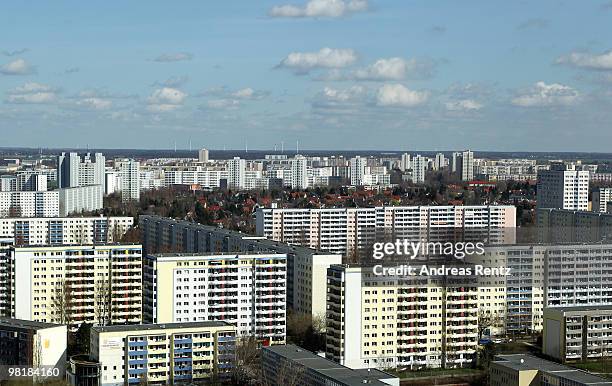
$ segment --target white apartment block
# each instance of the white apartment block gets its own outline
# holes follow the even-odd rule
[[[308,166],[306,157],[296,155],[296,157],[291,160],[291,187],[294,189],[304,189],[308,188],[309,184],[308,173]]]
[[[30,191],[47,191],[47,184],[48,180],[47,175],[33,171],[22,171],[12,175],[6,175],[0,176],[0,192]]]
[[[287,256],[287,292],[286,301],[288,309],[298,313],[319,317],[324,316],[326,308],[326,292],[327,268],[332,264],[339,264],[342,259],[342,255],[323,252],[303,247],[290,245],[267,239],[263,237],[251,236],[238,232],[220,228],[155,216],[141,216],[139,222],[143,235],[144,245],[148,253],[155,253],[161,251],[170,251],[207,254],[232,253],[238,255],[247,251],[251,253],[275,253]]]
[[[543,170],[538,172],[537,195],[537,204],[538,208],[553,208],[584,211],[588,210],[589,178],[589,172],[576,169],[575,165],[552,165],[550,170]]]
[[[326,328],[326,357],[350,368],[384,368],[407,367],[412,369],[466,367],[475,359],[478,337],[478,292],[475,284],[470,285],[468,281],[452,284],[450,280],[446,283],[436,278],[419,277],[409,280],[398,281],[395,277],[373,276],[371,269],[354,266],[334,265],[328,271],[328,294]]]
[[[612,188],[606,187],[606,188],[602,187],[597,189],[597,190],[593,192],[592,211],[597,212],[604,213],[608,213],[608,204],[612,199]]]
[[[466,150],[461,153],[461,177],[462,181],[470,181],[474,179],[474,155],[472,151]]]
[[[60,196],[58,191],[18,191],[14,192],[0,192],[0,217],[54,217],[59,216],[60,210]]]
[[[236,326],[239,336],[252,336],[268,344],[284,344],[286,337],[286,309],[287,263],[285,254],[226,254],[222,255],[188,254],[173,254],[151,255],[146,256],[144,272],[144,320],[151,323],[159,323],[217,321],[224,321]]]
[[[88,153],[81,157],[77,153],[63,153],[57,158],[58,182],[59,188],[64,188],[94,185],[104,185],[105,175],[105,157],[100,153],[93,154]]]
[[[63,188],[56,190],[59,194],[59,203],[60,205],[59,216],[65,217],[71,214],[83,212],[89,212],[103,209],[103,205],[104,185],[86,185],[88,186],[71,187]]]
[[[412,159],[412,165],[411,169],[412,175],[412,182],[420,184],[425,182],[425,178],[428,162],[427,158],[420,155],[418,155]]]
[[[205,188],[220,188],[222,179],[228,180],[229,176],[228,171],[224,169],[209,167],[211,168],[204,168],[199,166],[191,169],[178,168],[166,169],[163,170],[163,186],[180,185],[186,185],[197,184]]]
[[[245,181],[246,161],[238,157],[234,157],[234,158],[228,161],[228,187],[234,189],[242,189],[245,185]]]
[[[0,290],[10,292],[11,317],[20,319],[51,323],[51,322],[77,326],[85,322],[98,325],[122,323],[140,323],[142,319],[142,246],[136,245],[109,244],[105,245],[42,246],[17,246],[9,248],[7,262],[9,267],[10,277],[7,287]]]
[[[479,297],[480,307],[499,313],[503,312],[504,328],[507,333],[523,334],[542,330],[544,308],[571,307],[577,306],[604,307],[612,305],[612,259],[612,244],[585,244],[551,245],[540,244],[538,245],[518,245],[494,246],[486,248],[486,254],[478,259],[488,264],[511,268],[511,275],[505,278],[505,295],[502,291],[503,281],[491,282],[479,281]],[[500,296],[505,296],[506,305],[504,310],[499,303]],[[487,294],[496,297],[486,298]]]
[[[100,372],[97,385],[105,386],[119,386],[131,384],[166,385],[197,382],[221,382],[229,380],[234,364],[236,332],[235,327],[223,322],[197,322],[193,323],[180,323],[98,326],[91,328],[90,360],[99,364]],[[74,384],[78,384],[77,374],[69,372],[68,379],[73,379]]]
[[[363,185],[363,177],[366,171],[367,162],[367,158],[356,156],[358,157],[351,158],[349,162],[349,166],[350,184],[353,186],[358,186]]]
[[[0,239],[13,239],[16,245],[57,245],[80,244],[86,245],[118,242],[128,229],[132,227],[135,220],[131,217],[68,217],[30,218],[0,218]]]
[[[384,206],[386,207],[305,209],[259,208],[256,214],[256,235],[281,242],[308,247],[314,249],[350,256],[360,251],[367,251],[374,242],[385,236],[401,239],[409,239],[414,241],[427,240],[435,241],[436,237],[444,238],[449,229],[463,229],[467,235],[471,229],[479,236],[486,232],[489,243],[502,244],[515,242],[516,207],[510,206]]]
[[[115,160],[115,166],[118,170],[120,178],[120,189],[122,201],[126,202],[133,201],[139,202],[140,198],[140,162],[132,160]]]

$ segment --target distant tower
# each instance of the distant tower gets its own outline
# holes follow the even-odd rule
[[[206,163],[209,161],[209,152],[207,149],[203,148],[199,150],[198,157],[199,162]]]

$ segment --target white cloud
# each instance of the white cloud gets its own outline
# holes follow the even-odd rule
[[[356,53],[351,49],[334,49],[325,47],[317,52],[295,52],[291,53],[280,62],[279,67],[284,67],[293,69],[299,73],[306,73],[312,69],[317,68],[342,68],[351,65],[356,61],[357,57]]]
[[[89,98],[85,98],[77,101],[76,104],[77,106],[93,110],[105,110],[109,109],[112,105],[112,101],[94,97]]]
[[[450,101],[445,103],[447,110],[452,111],[471,111],[480,110],[483,106],[482,104],[474,100],[470,99],[465,99],[463,100]]]
[[[23,85],[15,88],[12,90],[8,91],[7,95],[6,102],[10,103],[25,104],[43,104],[55,102],[57,99],[56,89],[48,85],[35,82],[28,82]]]
[[[247,88],[240,89],[230,94],[231,97],[239,99],[250,100],[258,100],[263,98],[270,93],[267,93],[269,92],[255,90],[251,87],[247,87]]]
[[[394,58],[382,59],[377,60],[376,62],[364,69],[356,70],[354,75],[357,79],[372,80],[400,80],[405,78],[409,65],[409,63],[403,59],[395,56]],[[410,66],[414,68],[415,64],[412,60]]]
[[[0,73],[7,75],[29,75],[35,73],[36,69],[26,61],[20,58],[5,64],[0,67]]]
[[[596,70],[612,70],[612,51],[609,51],[600,55],[596,55],[587,53],[579,53],[575,52],[565,56],[560,57],[557,61],[558,64],[565,64],[573,66],[578,67]]]
[[[571,87],[555,83],[551,84],[547,84],[542,81],[539,81],[528,91],[512,99],[512,104],[523,107],[535,107],[558,106],[565,106],[572,105],[578,102],[580,98],[579,92]]]
[[[357,98],[365,94],[366,91],[364,87],[360,86],[353,86],[347,89],[337,89],[326,87],[324,89],[320,94],[320,96],[327,100],[331,101],[340,102],[346,102]]]
[[[336,18],[345,16],[354,13],[368,10],[368,4],[367,0],[309,0],[306,4],[302,6],[287,4],[285,5],[275,6],[269,11],[269,15],[273,17],[290,18],[319,17]]]
[[[181,52],[177,53],[170,53],[162,54],[155,58],[154,61],[159,62],[171,62],[186,61],[191,60],[194,56],[190,53],[184,52]]]
[[[181,107],[184,101],[187,96],[187,94],[177,89],[168,87],[165,87],[160,89],[155,90],[148,99],[149,104],[147,108],[151,111],[158,112],[162,112],[171,111]]]
[[[227,99],[223,98],[225,99],[217,99],[208,101],[207,104],[208,107],[214,109],[229,109],[236,108],[238,107],[240,103],[238,100],[232,99]]]
[[[392,106],[413,107],[425,103],[429,97],[429,93],[425,91],[419,91],[411,90],[401,84],[386,84],[378,89],[377,98],[377,104],[380,106]]]

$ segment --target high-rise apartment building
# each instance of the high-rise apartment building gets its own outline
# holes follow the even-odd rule
[[[143,233],[144,246],[147,253],[174,252],[209,254],[232,253],[236,255],[243,253],[272,253],[286,255],[287,259],[287,293],[286,300],[288,309],[296,313],[310,315],[314,317],[324,317],[326,310],[326,295],[327,268],[332,264],[340,264],[343,258],[338,254],[334,254],[278,242],[261,237],[246,235],[242,233],[221,228],[156,216],[140,216],[139,225]]]
[[[28,245],[56,245],[79,244],[86,245],[119,242],[121,238],[132,225],[135,220],[131,217],[68,217],[32,218],[8,218],[0,219],[0,239],[9,238],[13,240],[15,245],[21,246]]]
[[[406,367],[414,369],[443,367],[447,368],[468,366],[474,360],[478,342],[478,292],[474,280],[427,277],[418,277],[402,280],[392,277],[374,275],[371,269],[357,266],[333,265],[328,270],[326,336],[326,357],[350,368],[385,368]]]
[[[224,321],[236,326],[238,334],[242,336],[252,336],[268,344],[284,344],[286,336],[286,302],[287,268],[286,254],[243,254],[211,255],[179,253],[172,254],[148,255],[145,260],[144,275],[144,317],[147,322],[156,323],[214,321]]]
[[[209,160],[209,150],[204,148],[202,149],[200,149],[198,153],[198,161],[202,163],[207,163]]]
[[[363,178],[365,174],[365,170],[367,165],[367,158],[359,156],[350,159],[349,164],[350,184],[353,186],[358,186],[363,185]]]
[[[60,215],[60,196],[58,191],[13,191],[9,192],[0,192],[0,217],[55,217]]]
[[[119,172],[121,197],[124,202],[134,201],[138,202],[140,199],[140,162],[129,159],[121,160],[115,161],[115,165]]]
[[[408,153],[403,153],[401,156],[399,169],[402,171],[406,171],[411,169],[411,155]]]
[[[58,189],[59,197],[59,216],[65,217],[72,214],[95,211],[103,208],[104,185],[88,185],[87,186],[71,187]]]
[[[594,191],[593,194],[592,207],[592,211],[596,212],[605,213],[609,213],[608,208],[608,204],[612,199],[612,188],[608,187],[601,187]]]
[[[76,187],[92,185],[104,185],[105,165],[105,156],[101,153],[92,154],[88,153],[82,158],[76,153],[70,153],[63,153],[57,158],[58,180],[58,187],[63,188]]]
[[[419,154],[414,157],[411,164],[412,176],[412,182],[421,184],[425,182],[425,178],[428,162],[427,158],[422,156]]]
[[[541,170],[538,172],[537,195],[537,208],[552,208],[584,211],[588,210],[589,178],[589,171],[579,170],[574,165],[554,164],[550,170]]]
[[[308,166],[306,157],[300,155],[296,155],[296,157],[291,160],[291,187],[294,189],[306,189],[309,185]]]
[[[332,253],[352,256],[359,252],[368,252],[374,242],[390,237],[408,239],[413,241],[428,240],[434,241],[441,240],[448,236],[450,230],[464,232],[467,237],[472,230],[476,239],[486,237],[488,243],[497,244],[515,243],[516,210],[514,206],[492,206],[393,206],[362,208],[291,209],[275,208],[259,208],[256,213],[256,234],[280,242],[303,246]]]
[[[7,288],[0,288],[10,294],[10,317],[41,322],[65,324],[75,326],[85,322],[95,324],[140,323],[142,319],[142,247],[138,245],[107,244],[103,245],[17,246],[9,248],[7,260],[9,276]]]
[[[235,157],[228,161],[228,187],[234,189],[241,189],[245,187],[246,181],[245,182],[246,160]]]

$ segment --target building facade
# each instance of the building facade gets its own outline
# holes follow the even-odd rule
[[[211,321],[209,322],[153,324],[97,326],[91,328],[90,351],[90,359],[100,365],[99,386],[119,386],[129,384],[165,385],[192,382],[223,382],[230,378],[235,356],[236,327],[224,322]]]
[[[469,237],[470,230],[474,231],[474,238],[486,238],[489,244],[515,243],[516,208],[512,206],[384,206],[386,207],[305,209],[259,208],[256,213],[256,234],[277,241],[294,245],[300,245],[315,249],[346,256],[353,256],[359,253],[371,254],[372,244],[377,241],[390,241],[394,239],[407,239],[413,241],[426,240],[430,241],[447,240],[450,231],[455,232],[459,229],[465,234],[461,237]]]
[[[588,211],[589,196],[589,172],[584,170],[579,170],[573,165],[553,164],[549,170],[542,170],[538,172],[537,195],[537,208],[550,208],[585,211]]]
[[[141,216],[139,222],[143,235],[144,247],[147,253],[174,252],[211,254],[228,253],[271,253],[287,255],[287,295],[286,300],[288,309],[298,313],[309,314],[315,317],[325,316],[326,304],[325,286],[327,278],[327,268],[332,264],[340,264],[342,259],[340,255],[282,243],[256,236],[251,236],[238,232],[220,228],[155,216]]]
[[[59,216],[60,210],[60,197],[58,191],[16,191],[14,192],[0,192],[0,218],[5,217],[55,217]]]
[[[328,269],[328,294],[326,326],[326,357],[350,368],[383,368],[408,367],[412,369],[466,367],[475,360],[478,338],[478,291],[473,279],[456,281],[426,277],[399,282],[396,278],[373,275],[371,269],[356,266],[334,265]]]
[[[138,245],[107,244],[103,245],[37,246],[17,246],[9,248],[6,261],[9,278],[6,288],[0,289],[10,294],[10,317],[41,322],[66,324],[72,326],[77,326],[84,322],[102,325],[120,323],[141,323],[142,316],[142,247]]]
[[[132,227],[134,221],[133,217],[60,217],[38,218],[0,218],[0,239],[11,238],[16,246],[35,245],[100,244],[118,242],[128,229]]]
[[[544,308],[542,353],[561,362],[599,360],[612,356],[612,306],[579,306],[573,307]]]
[[[286,337],[286,255],[276,254],[207,255],[181,254],[147,255],[144,270],[144,317],[146,322],[157,323],[215,321],[224,321],[236,326],[238,335],[248,337],[252,336],[267,344],[284,344]]]

